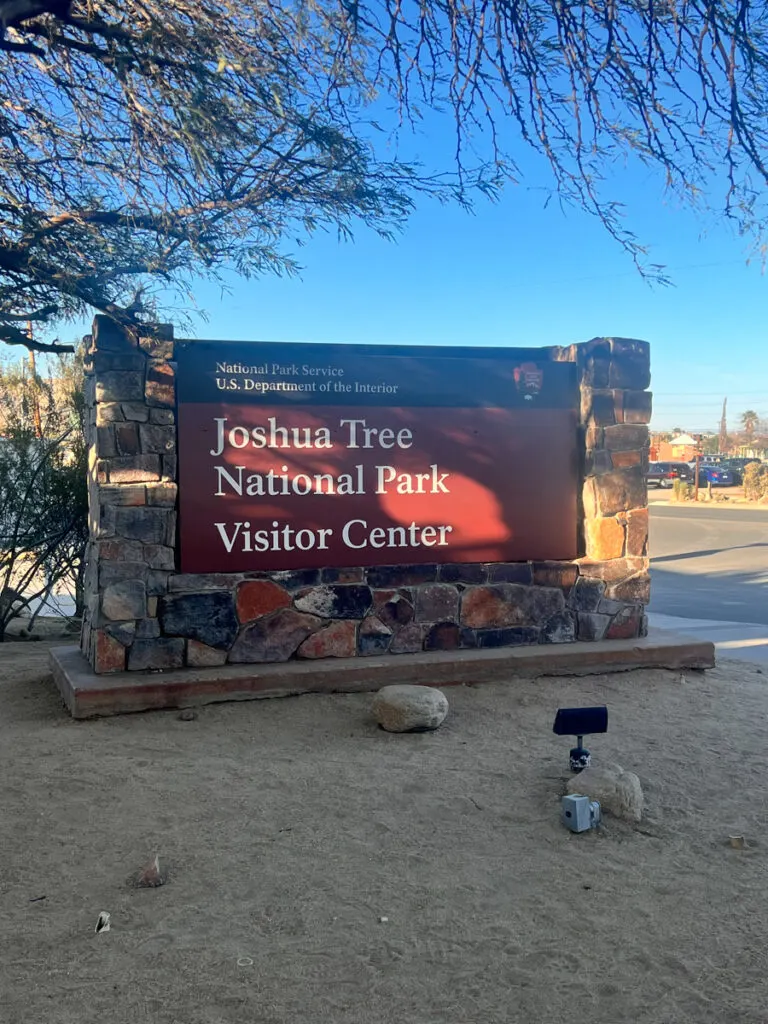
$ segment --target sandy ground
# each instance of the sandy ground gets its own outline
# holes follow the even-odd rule
[[[0,740],[4,769],[0,826],[0,1016],[5,1024],[251,1024],[624,1024],[764,1024],[768,1019],[766,720],[768,677],[754,667],[731,661],[708,673],[637,672],[623,675],[451,688],[451,717],[436,734],[386,735],[369,720],[370,696],[316,696],[209,706],[192,722],[165,711],[75,724],[65,713],[45,669],[46,642],[0,646]],[[648,818],[638,827],[607,820],[600,832],[573,836],[558,823],[559,799],[567,772],[568,740],[550,732],[557,706],[607,702],[611,732],[590,742],[595,760],[615,760],[642,776]],[[169,872],[168,885],[150,890],[132,886],[133,873],[156,850]],[[741,852],[726,845],[729,833],[744,833],[751,847]],[[100,910],[111,913],[111,931],[93,933]]]

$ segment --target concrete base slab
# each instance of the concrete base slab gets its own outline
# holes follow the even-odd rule
[[[442,686],[558,675],[584,675],[644,668],[703,669],[715,666],[715,653],[713,643],[654,628],[647,638],[484,650],[446,651],[382,657],[365,657],[257,665],[227,665],[216,668],[183,669],[164,672],[126,672],[96,676],[77,646],[55,647],[50,654],[54,679],[72,716],[77,719],[154,709],[183,707],[218,702],[319,692],[372,692],[392,682]]]

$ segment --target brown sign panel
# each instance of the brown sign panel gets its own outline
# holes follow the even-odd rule
[[[183,341],[177,347],[181,570],[185,573],[263,571],[339,566],[571,559],[577,556],[577,390],[575,365],[550,362],[537,350],[307,345]]]

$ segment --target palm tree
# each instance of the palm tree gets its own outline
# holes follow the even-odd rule
[[[758,414],[753,410],[747,410],[742,414],[741,419],[745,432],[750,437],[753,435],[757,424],[759,420]]]

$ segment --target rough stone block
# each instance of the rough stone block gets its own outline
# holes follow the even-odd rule
[[[479,584],[486,582],[488,578],[488,566],[480,563],[467,563],[465,564],[444,564],[439,566],[438,578],[441,582],[452,583]]]
[[[97,314],[94,318],[91,331],[90,341],[86,343],[90,351],[98,350],[125,351],[136,350],[137,342],[133,333],[128,331],[106,314]]]
[[[122,403],[123,418],[128,421],[139,422],[147,422],[149,415],[149,410],[144,402],[130,402],[128,403]]]
[[[323,620],[315,616],[301,613],[291,608],[281,608],[268,617],[259,619],[243,629],[230,652],[228,660],[233,663],[249,663],[282,662],[289,660],[306,638],[323,626]]]
[[[148,614],[157,615],[157,600],[158,596],[163,595],[168,591],[168,580],[172,573],[165,571],[150,568],[147,578],[147,593],[152,597],[148,596]],[[154,605],[151,603],[154,599]]]
[[[376,588],[411,586],[435,581],[437,577],[437,564],[428,564],[426,565],[402,565],[373,567],[367,570],[367,581],[370,586]]]
[[[104,632],[116,640],[125,647],[129,647],[132,643],[136,635],[136,622],[127,622],[104,625]]]
[[[502,583],[476,586],[463,592],[461,604],[461,624],[475,629],[536,625],[543,619],[548,619],[565,610],[564,594],[560,589],[528,587],[512,584]]]
[[[540,642],[540,630],[534,627],[508,627],[495,629],[480,629],[475,631],[475,641],[474,646],[480,649],[532,645]]]
[[[582,576],[611,582],[615,582],[647,569],[647,563],[645,559],[636,557],[626,557],[622,559],[616,559],[603,562],[586,559],[579,559],[577,563]]]
[[[133,483],[159,481],[160,477],[160,463],[158,455],[134,455],[136,456],[119,457],[103,460],[109,483]]]
[[[185,643],[184,639],[170,638],[136,640],[129,650],[127,668],[131,671],[159,670],[179,668],[184,665]]]
[[[160,483],[154,484],[148,484],[146,490],[148,504],[153,506],[174,507],[178,497],[178,484],[167,481],[161,481]]]
[[[102,597],[102,613],[106,618],[114,621],[139,619],[146,615],[146,590],[144,582],[138,579],[128,579],[110,585],[105,588]]]
[[[624,422],[628,424],[649,424],[652,416],[652,393],[645,391],[624,391]]]
[[[149,571],[147,565],[142,561],[110,561],[102,559],[98,564],[98,574],[100,586],[104,588],[116,583],[120,583],[131,580],[138,580],[145,583]]]
[[[575,615],[569,611],[550,618],[540,631],[539,639],[541,643],[550,644],[568,643],[575,641],[577,631]]]
[[[123,456],[129,456],[138,455],[140,451],[138,428],[138,423],[131,421],[115,425],[115,432],[119,454]]]
[[[115,440],[114,426],[110,425],[96,428],[96,448],[98,456],[103,458],[107,458],[117,455]]]
[[[450,650],[458,649],[460,645],[460,628],[455,622],[439,622],[430,626],[427,630],[424,641],[424,651]]]
[[[292,602],[290,594],[280,586],[268,580],[255,580],[241,583],[237,589],[236,607],[238,620],[242,623],[249,622],[269,614],[280,608],[290,606]]]
[[[296,610],[326,618],[353,619],[362,619],[371,607],[372,597],[370,587],[363,585],[331,585],[325,584],[311,589],[294,600]]]
[[[142,547],[144,558],[150,569],[156,569],[171,570],[175,569],[175,553],[174,548],[165,545],[145,544]]]
[[[308,569],[306,570],[285,570],[276,572],[269,574],[271,579],[287,590],[296,590],[301,588],[313,586],[319,582],[320,578],[320,569]]]
[[[610,452],[602,448],[600,449],[589,449],[586,454],[585,465],[585,471],[586,475],[599,475],[610,471],[615,467]]]
[[[631,577],[622,581],[608,585],[606,592],[606,596],[611,599],[628,603],[646,605],[650,602],[650,588],[651,582],[649,574],[645,572]]]
[[[435,583],[419,586],[414,590],[415,604],[415,617],[417,621],[426,622],[455,622],[458,616],[459,594],[454,585],[443,583]]]
[[[95,374],[95,391],[97,403],[108,402],[141,401],[144,396],[144,388],[143,373],[136,371],[107,371]]]
[[[616,451],[611,453],[611,460],[614,468],[621,469],[641,466],[645,471],[645,460],[647,457],[646,453],[641,451]]]
[[[611,427],[606,427],[604,433],[604,447],[610,451],[633,450],[641,450],[649,446],[649,437],[648,428],[644,426],[624,423]]]
[[[136,623],[136,637],[139,639],[151,639],[159,637],[161,632],[158,620],[154,617],[147,616]]]
[[[175,375],[171,364],[162,360],[150,359],[148,365],[146,373],[146,402],[152,406],[174,406],[175,400]],[[145,396],[142,388],[142,394],[137,396],[139,400]]]
[[[98,674],[103,674],[122,671],[125,669],[126,649],[120,642],[102,630],[95,630],[92,643],[93,649],[92,664],[94,671]]]
[[[91,357],[91,365],[96,374],[112,371],[135,371],[143,374],[145,363],[145,356],[136,349],[121,351],[94,351]]]
[[[121,405],[118,403],[100,403],[96,408],[96,418],[95,423],[97,428],[108,426],[113,423],[122,421],[124,418]]]
[[[176,447],[176,429],[172,426],[164,426],[153,424],[141,424],[139,428],[142,452],[166,454],[174,452]]]
[[[650,347],[648,343],[640,340],[612,338],[612,346],[609,379],[609,387],[643,391],[650,386]]]
[[[350,620],[338,620],[310,635],[299,647],[297,653],[299,658],[313,659],[333,657],[338,658],[354,657],[356,652],[356,638],[357,622]]]
[[[136,507],[145,505],[146,499],[146,493],[143,485],[102,485],[99,491],[99,501],[104,505],[118,505]]]
[[[159,605],[159,617],[163,632],[167,635],[195,639],[211,647],[228,649],[237,637],[239,625],[235,611],[234,599],[231,592],[207,591],[202,593],[178,594],[169,594],[161,598]]]
[[[625,534],[623,525],[616,518],[595,518],[586,520],[584,525],[585,531],[587,557],[600,560],[619,558],[624,554],[624,548]]]
[[[428,627],[424,624],[411,623],[397,630],[392,639],[389,649],[389,653],[394,654],[415,653],[423,650],[425,633]]]
[[[141,349],[152,358],[167,360],[173,359],[174,351],[173,329],[171,325],[156,325],[152,333],[148,334],[143,333],[147,329],[142,327],[142,333],[139,337],[138,342]]]
[[[578,568],[571,563],[553,562],[540,562],[533,564],[533,583],[537,586],[552,588],[560,588],[565,594],[569,594],[578,577]]]
[[[174,454],[163,454],[161,457],[163,478],[166,480],[176,480],[178,475],[178,465],[177,456]]]
[[[591,353],[586,356],[583,362],[582,371],[582,384],[591,388],[604,389],[608,387],[609,379],[609,361],[607,347],[605,353]]]
[[[631,510],[627,515],[627,554],[631,556],[644,556],[647,552],[648,531],[649,527],[648,508]]]
[[[170,578],[169,587],[170,592],[195,592],[207,590],[221,590],[234,589],[243,579],[242,575],[223,573],[199,574],[186,574],[178,573]]]
[[[595,641],[602,640],[611,622],[611,617],[600,613],[578,612],[578,639],[582,641]]]
[[[487,566],[488,578],[489,583],[497,583],[506,582],[530,586],[533,581],[533,572],[531,564],[526,562],[518,563],[492,563]]]
[[[582,576],[577,581],[572,591],[569,600],[569,605],[576,610],[582,612],[592,612],[596,611],[605,591],[605,583],[601,580]]]
[[[146,544],[166,545],[172,542],[171,520],[173,513],[167,509],[145,507],[139,508],[121,507],[115,508],[115,531],[118,536],[131,540],[136,540]]]
[[[601,427],[609,426],[616,423],[614,397],[613,392],[609,390],[599,390],[583,386],[581,393],[581,419],[583,423]]]
[[[612,516],[627,510],[643,506],[647,499],[647,490],[645,476],[640,467],[635,467],[624,470],[618,470],[595,478],[595,484],[598,508],[602,516]]]
[[[227,659],[227,651],[214,648],[195,640],[187,640],[186,655],[186,662],[189,667],[218,667],[224,665]]]
[[[402,594],[389,592],[377,592],[374,596],[374,607],[377,615],[386,626],[393,630],[398,630],[412,622],[414,618],[414,607],[412,602]],[[389,599],[379,604],[378,598],[387,593],[391,595]]]
[[[165,408],[156,408],[154,407],[149,410],[149,422],[159,425],[167,426],[175,424],[175,414],[174,410]]]
[[[339,568],[333,567],[329,567],[321,570],[321,583],[327,583],[346,584],[361,583],[365,583],[365,574],[363,567],[345,567]]]
[[[613,619],[605,634],[606,639],[631,639],[638,638],[641,634],[643,614],[641,607],[629,607],[619,612]]]
[[[368,656],[387,653],[392,637],[392,631],[375,616],[368,616],[360,625],[358,632],[358,654],[362,656]]]

